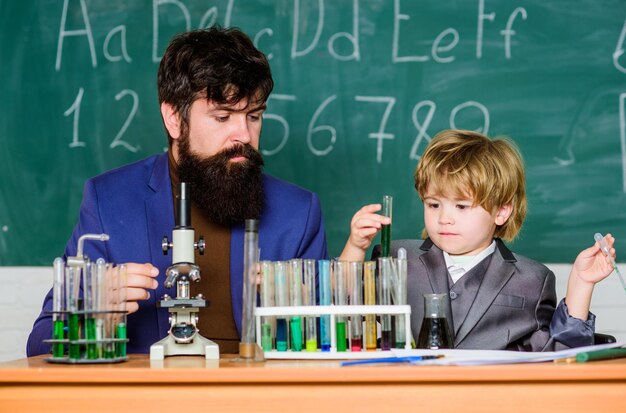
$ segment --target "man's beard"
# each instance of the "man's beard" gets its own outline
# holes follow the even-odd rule
[[[190,197],[193,203],[214,223],[227,226],[242,223],[246,219],[259,219],[263,208],[264,200],[262,178],[262,168],[264,164],[261,154],[248,144],[235,146],[224,150],[208,158],[204,158],[193,153],[189,147],[189,140],[187,136],[180,138],[179,145],[178,176],[181,182],[190,183]],[[236,162],[230,161],[233,157],[242,156],[247,160]]]

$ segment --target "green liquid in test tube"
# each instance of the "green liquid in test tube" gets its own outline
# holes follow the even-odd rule
[[[64,323],[63,319],[64,301],[65,264],[62,258],[56,258],[53,263],[53,340],[64,340]],[[53,343],[52,348],[53,357],[64,357],[64,343]]]
[[[391,224],[388,225],[383,225],[381,231],[381,257],[390,257],[391,229]],[[382,211],[382,215],[387,217],[392,218],[392,197],[386,194],[383,198]]]
[[[94,286],[96,271],[96,266],[88,261],[83,268],[83,299],[85,319],[85,330],[84,337],[87,342],[87,359],[97,359],[99,356],[97,351],[96,338],[97,340],[96,330],[95,309],[94,305],[96,301],[95,294],[96,296],[97,286]]]
[[[261,261],[261,289],[260,293],[261,303],[260,303],[262,307],[274,307],[274,263],[270,261]],[[271,351],[273,348],[272,317],[262,317],[261,334],[261,344],[263,351]]]
[[[68,322],[69,358],[72,359],[79,359],[81,355],[80,345],[76,343],[80,338],[80,318],[78,314],[79,300],[80,270],[79,272],[76,267],[68,267],[66,270],[66,279],[65,283],[66,287],[66,307],[68,311]]]
[[[346,273],[348,269],[348,262],[340,261],[333,261],[334,289],[334,297],[336,305],[347,305],[346,277]],[[338,352],[343,352],[347,350],[346,331],[346,320],[345,316],[336,316],[336,344]]]
[[[303,301],[305,306],[316,306],[316,281],[315,260],[311,259],[307,259],[303,261],[304,271],[304,288]],[[317,352],[317,337],[316,316],[307,316],[305,322],[306,325],[305,330],[305,347],[307,352]]]
[[[127,336],[126,323],[126,309],[127,298],[126,294],[127,276],[127,269],[125,264],[121,264],[116,267],[117,281],[117,291],[118,295],[117,300],[117,313],[115,313],[116,324],[115,331],[115,338],[119,340],[115,342],[115,351],[116,357],[126,357],[126,340]]]
[[[290,306],[302,306],[302,259],[293,259],[289,261],[290,270],[289,273],[289,286]],[[290,320],[291,346],[291,351],[302,351],[302,317],[298,315],[293,315]]]

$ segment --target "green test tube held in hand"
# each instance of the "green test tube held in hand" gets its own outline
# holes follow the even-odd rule
[[[316,272],[315,268],[316,262],[314,259],[303,259],[304,281],[304,288],[303,301],[305,306],[316,306]],[[317,352],[317,341],[316,316],[306,316],[305,341],[306,352]]]
[[[375,271],[376,262],[372,261],[368,261],[364,263],[364,301],[365,305],[376,305],[376,294]],[[367,351],[375,351],[377,347],[376,315],[372,314],[367,314],[365,317],[366,321],[365,326],[365,347]]]
[[[390,257],[391,229],[391,224],[388,225],[382,225],[381,234],[381,257]],[[392,202],[393,198],[388,195],[383,196],[382,211],[382,215],[387,217],[392,218]]]
[[[289,273],[289,288],[290,306],[302,306],[302,259],[293,259],[289,261],[290,270]],[[293,315],[290,320],[291,348],[292,351],[302,351],[302,317],[298,315]]]
[[[65,280],[65,265],[62,258],[56,258],[53,263],[53,340],[64,340],[64,315],[63,317],[65,306],[65,292],[64,288]],[[54,342],[52,346],[52,351],[53,357],[63,357],[65,345],[61,342]]]
[[[261,307],[274,307],[274,264],[270,261],[261,261]],[[263,351],[271,351],[273,348],[273,317],[262,317],[261,332],[261,344]]]
[[[348,263],[349,267],[348,286],[348,299],[350,305],[363,305],[363,263],[358,261],[353,261]],[[356,352],[360,352],[362,349],[362,314],[354,314],[351,316],[350,331],[350,341],[351,351]]]
[[[334,288],[334,299],[335,305],[340,305],[342,306],[347,304],[346,277],[346,273],[348,269],[348,261],[333,261],[332,270],[333,270]],[[336,348],[338,352],[342,352],[346,351],[347,347],[346,322],[346,317],[339,315],[336,318]]]

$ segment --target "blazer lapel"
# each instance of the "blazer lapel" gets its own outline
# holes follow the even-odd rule
[[[496,239],[496,250],[493,255],[489,266],[486,271],[482,282],[479,288],[475,299],[466,317],[455,338],[455,348],[459,345],[472,330],[480,320],[484,314],[489,308],[501,290],[515,272],[515,268],[513,264],[516,260],[510,250],[503,244],[501,240]]]
[[[156,302],[162,298],[164,294],[175,295],[175,292],[164,289],[165,271],[171,264],[171,251],[167,256],[163,254],[161,243],[163,238],[166,234],[171,241],[172,231],[175,225],[172,193],[167,154],[164,154],[157,160],[148,184],[153,194],[145,198],[145,207],[147,222],[148,239],[150,247],[151,261],[160,271],[158,277],[158,289],[150,296],[149,303],[156,307]],[[168,311],[161,309],[157,309],[159,337],[165,337],[170,327]]]

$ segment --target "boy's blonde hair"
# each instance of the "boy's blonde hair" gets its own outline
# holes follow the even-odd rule
[[[522,157],[516,145],[509,138],[499,138],[492,140],[477,132],[462,130],[445,130],[434,137],[421,157],[414,175],[416,189],[423,202],[429,188],[438,196],[467,197],[473,199],[474,206],[480,206],[490,213],[507,204],[512,204],[512,213],[504,225],[496,227],[494,237],[512,241],[520,230],[527,212],[527,201],[525,187],[525,175]]]

